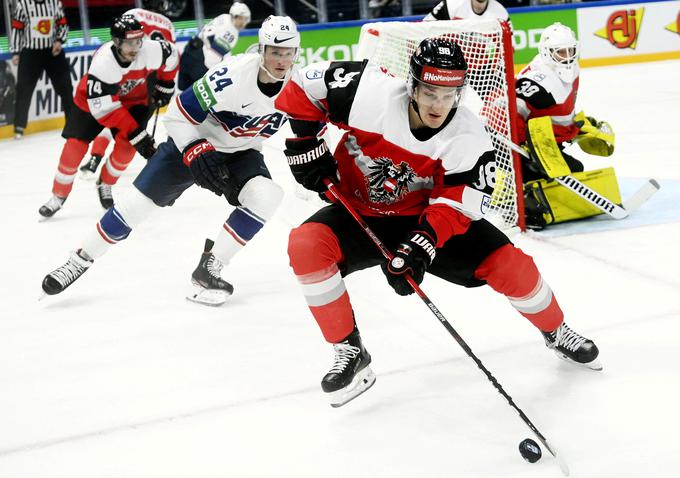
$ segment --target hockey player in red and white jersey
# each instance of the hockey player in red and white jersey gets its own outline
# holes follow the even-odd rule
[[[100,220],[66,263],[46,276],[42,286],[46,294],[58,294],[80,277],[94,261],[105,254],[111,246],[127,238],[131,231],[163,207],[170,206],[194,183],[224,198],[235,208],[220,226],[216,241],[207,240],[197,268],[191,276],[195,288],[187,299],[212,306],[222,305],[233,292],[233,286],[221,277],[221,269],[260,231],[275,212],[283,196],[283,189],[272,181],[261,150],[263,141],[277,132],[287,121],[285,115],[274,107],[274,101],[290,77],[299,52],[300,36],[291,17],[269,16],[259,29],[259,52],[229,57],[211,69],[190,88],[186,89],[171,102],[163,120],[168,134],[168,140],[160,145],[157,151],[134,181],[132,190],[121,196]]]
[[[431,38],[423,40],[412,55],[408,82],[384,74],[378,66],[364,62],[328,62],[309,65],[294,76],[276,101],[277,108],[287,112],[295,138],[287,139],[285,153],[296,180],[309,190],[326,192],[325,178],[333,179],[341,193],[396,256],[389,264],[353,218],[338,203],[324,207],[290,232],[288,250],[291,265],[311,311],[327,341],[335,347],[335,362],[321,383],[333,406],[341,406],[370,387],[376,378],[370,368],[371,357],[363,345],[343,277],[356,271],[380,264],[389,284],[400,295],[412,294],[405,273],[420,283],[426,271],[450,282],[467,287],[487,285],[508,298],[512,306],[540,330],[549,348],[571,361],[598,369],[596,344],[570,329],[564,322],[562,310],[531,258],[513,245],[503,233],[483,218],[494,185],[495,153],[489,136],[480,120],[461,103],[466,81],[467,64],[458,45],[447,39]],[[317,133],[327,121],[346,130],[333,154]]]
[[[509,21],[509,15],[506,9],[496,0],[443,0],[437,3],[429,14],[425,16],[424,21],[445,20],[474,19],[498,19],[504,21]]]
[[[41,216],[48,218],[61,208],[72,189],[78,167],[88,148],[89,144],[105,126],[113,130],[116,141],[111,161],[101,171],[100,182],[113,186],[137,152],[147,159],[153,155],[156,149],[153,139],[147,133],[145,127],[151,113],[149,97],[161,97],[166,94],[159,87],[174,88],[174,78],[179,59],[175,46],[167,42],[145,41],[141,24],[133,16],[125,15],[115,19],[111,28],[112,41],[103,44],[95,53],[87,73],[79,82],[74,99],[74,112],[61,133],[66,142],[63,148],[52,188],[53,196],[38,210]],[[156,87],[152,93],[147,90],[147,77],[154,72],[158,75]]]
[[[579,134],[579,127],[575,121],[575,107],[579,84],[578,43],[573,31],[568,27],[558,22],[543,30],[539,43],[539,54],[517,74],[515,81],[517,104],[517,113],[516,124],[518,132],[518,142],[525,143],[527,134],[527,122],[533,118],[550,116],[556,141],[559,145],[573,139]],[[583,165],[574,158],[565,156],[572,172],[583,171]],[[538,175],[524,166],[523,172],[525,180],[536,179]]]
[[[239,32],[247,26],[251,19],[251,13],[249,8],[244,2],[233,2],[228,14],[221,14],[208,23],[199,33],[187,43],[182,55],[178,77],[178,88],[183,91],[204,75],[207,70],[221,61],[225,57],[229,55],[238,42]]]
[[[164,0],[144,0],[141,5],[145,8],[134,8],[126,11],[124,15],[131,15],[141,23],[146,39],[175,43],[175,29],[171,21],[163,14],[165,2]],[[105,154],[110,142],[113,138],[110,130],[106,128],[93,140],[90,153],[90,158],[80,167],[81,175],[85,180],[93,178]],[[104,202],[102,207],[109,208],[112,202],[111,187],[104,183],[99,183],[98,190],[100,198]],[[165,88],[163,98],[158,98],[157,108],[166,105],[173,92],[173,88]],[[158,88],[164,88],[161,84]]]

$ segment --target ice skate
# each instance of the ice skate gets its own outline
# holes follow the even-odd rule
[[[232,285],[221,278],[221,271],[223,267],[223,263],[215,257],[211,250],[214,244],[212,240],[206,238],[205,248],[198,265],[192,274],[192,283],[194,286],[194,291],[186,297],[188,300],[210,306],[222,306],[232,294],[234,289]]]
[[[92,264],[93,260],[82,256],[82,250],[72,252],[66,263],[50,273],[43,279],[42,286],[43,291],[48,295],[55,295],[60,293],[68,287],[84,273]]]
[[[81,174],[81,178],[88,180],[94,179],[97,170],[102,160],[102,156],[98,155],[92,155],[88,161],[79,168]]]
[[[359,332],[356,328],[342,343],[334,344],[335,354],[334,362],[330,370],[323,378],[321,383],[323,391],[328,394],[331,406],[336,408],[345,404],[366,391],[375,383],[376,378],[370,367],[371,357],[362,344]]]
[[[542,332],[547,347],[555,351],[556,354],[565,361],[597,371],[602,370],[602,365],[597,359],[599,351],[594,342],[578,334],[571,329],[563,322],[557,329],[551,332]]]
[[[53,216],[63,205],[66,199],[53,195],[45,204],[41,206],[39,210],[39,214],[44,218],[49,218]]]
[[[112,192],[112,186],[104,183],[100,179],[97,183],[97,190],[100,203],[104,209],[110,209],[114,204]]]

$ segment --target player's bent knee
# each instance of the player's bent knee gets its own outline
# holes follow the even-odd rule
[[[507,244],[497,249],[485,259],[475,272],[475,276],[486,281],[488,285],[497,291],[509,295],[519,294],[518,290],[522,290],[528,287],[534,287],[539,279],[540,274],[531,256],[527,255],[520,249],[511,244]]]
[[[255,176],[246,182],[239,193],[238,198],[239,203],[256,215],[266,221],[271,219],[282,200],[284,193],[282,188],[270,179],[263,176]]]
[[[154,202],[135,187],[133,187],[128,193],[123,195],[116,202],[115,207],[122,220],[132,229],[140,224],[155,211],[159,208]]]
[[[331,264],[340,262],[342,254],[336,237],[328,226],[320,223],[305,223],[300,226],[291,230],[289,235],[288,252],[291,268],[292,266],[296,275],[302,275],[317,271],[331,265]]]

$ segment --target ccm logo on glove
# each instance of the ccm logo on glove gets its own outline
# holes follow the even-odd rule
[[[194,145],[189,148],[184,154],[183,161],[187,166],[199,155],[208,151],[215,151],[215,150],[212,144],[206,141],[201,141]]]

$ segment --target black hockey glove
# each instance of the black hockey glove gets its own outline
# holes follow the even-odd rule
[[[399,245],[392,260],[382,265],[382,269],[387,278],[387,281],[397,294],[404,296],[412,294],[414,291],[407,281],[405,275],[408,274],[414,279],[417,284],[421,283],[424,277],[424,274],[434,259],[436,254],[435,249],[435,241],[429,233],[421,230],[417,230],[409,233],[409,239]]]
[[[131,132],[128,137],[129,142],[137,151],[141,156],[148,160],[156,153],[156,146],[153,138],[149,136],[146,130],[143,126],[140,126]]]
[[[287,158],[290,169],[297,182],[307,189],[321,193],[327,190],[323,180],[327,178],[333,180],[337,180],[337,164],[329,150],[325,141],[314,137],[307,137],[303,138],[288,138],[285,143],[286,148],[284,152]]]
[[[155,84],[152,96],[153,101],[157,107],[161,107],[167,105],[172,97],[174,93],[175,83],[171,81],[159,81]]]
[[[226,179],[228,176],[228,171],[221,155],[214,148],[212,144],[205,139],[198,139],[186,146],[183,151],[183,162],[189,167],[195,183],[201,187],[210,190],[220,197],[227,189],[228,185]]]

